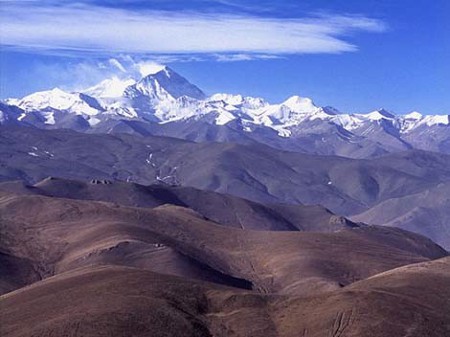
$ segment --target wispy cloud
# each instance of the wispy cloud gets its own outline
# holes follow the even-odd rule
[[[79,91],[96,84],[105,79],[111,78],[128,79],[140,79],[150,67],[155,67],[159,64],[154,60],[142,59],[134,58],[128,55],[119,55],[119,56],[99,60],[94,58],[78,59],[71,60],[70,62],[58,62],[46,63],[36,62],[33,67],[24,74],[19,71],[19,76],[41,80],[49,85],[48,89],[56,85],[67,91]]]
[[[261,60],[265,60],[281,58],[281,56],[270,54],[263,54],[239,53],[237,54],[215,54],[210,56],[214,58],[214,59],[220,62],[231,62],[244,61]]]
[[[58,5],[16,2],[6,2],[1,5],[0,16],[1,43],[6,47],[46,52],[90,53],[107,55],[113,53],[178,55],[199,54],[222,55],[222,60],[233,60],[250,58],[259,55],[272,55],[318,53],[343,53],[357,50],[357,46],[349,42],[351,34],[357,32],[383,32],[386,28],[385,24],[378,20],[362,16],[331,15],[290,19],[259,17],[246,15],[216,14],[193,12],[176,12],[122,9],[102,7],[86,4],[72,4]],[[236,55],[231,57],[225,54]]]

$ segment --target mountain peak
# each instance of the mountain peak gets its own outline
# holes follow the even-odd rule
[[[175,99],[185,96],[197,99],[203,99],[207,96],[196,86],[167,66],[160,68],[155,68],[155,70],[160,69],[156,73],[150,74],[144,77],[131,87],[127,94],[136,97],[142,95],[150,96],[153,99],[166,99],[171,97]]]
[[[160,78],[183,77],[171,68],[167,66],[161,66],[154,66],[152,71],[148,71],[143,73],[146,74],[142,76],[141,80],[153,78]],[[185,78],[184,79],[187,81]]]
[[[96,85],[89,88],[83,90],[83,93],[93,97],[100,98],[116,98],[121,97],[124,93],[127,87],[132,85],[137,82],[130,78],[124,80],[114,76],[114,77],[107,79],[102,81]]]
[[[50,90],[42,91],[33,93],[22,98],[20,101],[21,104],[30,105],[35,105],[42,106],[46,105],[46,107],[54,107],[54,105],[63,105],[68,101],[76,99],[77,94],[69,93],[59,88],[56,87]]]
[[[408,119],[417,120],[421,119],[423,116],[420,112],[414,111],[413,112],[409,112],[411,113],[405,115],[404,118]]]
[[[51,109],[63,111],[68,111],[78,115],[96,115],[103,109],[98,103],[95,98],[76,92],[73,93],[67,92],[59,88],[54,88],[50,90],[37,92],[24,97],[20,100],[16,100],[15,105],[22,109],[26,112],[46,110]]]
[[[53,94],[62,95],[64,95],[71,94],[57,87],[54,88],[49,91]]]
[[[382,108],[376,111],[380,112],[379,113],[386,117],[392,118],[396,116],[391,112],[384,108]]]
[[[392,119],[396,118],[395,117],[395,115],[383,108],[376,110],[371,112],[366,115],[370,120]]]
[[[315,105],[311,99],[306,97],[301,97],[297,95],[293,95],[295,96],[292,96],[282,103],[282,105],[286,106],[292,110],[293,111],[298,112],[309,113],[317,111],[318,107],[316,106]]]
[[[147,64],[141,65],[139,70],[140,70],[142,77],[147,77],[147,76],[156,74],[160,72],[167,72],[172,71],[168,66],[155,63],[151,63]]]

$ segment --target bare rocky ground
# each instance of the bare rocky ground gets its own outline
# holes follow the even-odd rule
[[[291,213],[283,213],[280,205],[264,205],[233,197],[188,189],[187,196],[197,192],[199,200],[212,200],[206,208],[186,198],[186,189],[163,186],[144,187],[136,184],[83,182],[48,179],[33,186],[16,183],[1,184],[0,192],[0,248],[2,253],[0,335],[9,336],[300,336],[444,336],[450,332],[450,261],[445,250],[425,237],[399,229],[353,223],[322,208],[290,207]],[[265,224],[275,214],[286,216],[278,222],[280,228],[267,228]],[[230,214],[238,214],[251,229],[231,224]],[[256,217],[250,210],[259,208],[266,210]],[[295,228],[288,227],[289,220],[300,224]],[[209,218],[219,209],[215,221]],[[60,195],[69,192],[73,198]],[[263,225],[258,228],[258,218]]]

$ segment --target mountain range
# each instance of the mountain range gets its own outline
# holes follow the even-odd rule
[[[283,151],[261,144],[251,144],[247,145],[209,142],[198,143],[169,137],[132,135],[124,133],[108,134],[87,134],[65,129],[51,130],[19,126],[0,126],[0,181],[22,180],[32,185],[50,176],[78,180],[105,179],[146,185],[155,183],[189,187],[233,195],[257,202],[290,204],[321,205],[337,214],[352,217],[359,221],[378,224],[394,225],[426,235],[445,247],[450,249],[450,240],[448,218],[450,203],[447,192],[450,180],[450,155],[416,150],[390,154],[371,159],[357,159]]]
[[[9,99],[0,104],[0,123],[33,125],[42,128],[70,128],[78,131],[104,133],[124,132],[143,135],[161,135],[196,141],[234,142],[243,144],[262,143],[279,149],[307,153],[345,156],[355,158],[370,158],[389,153],[415,149],[450,153],[450,115],[425,115],[415,112],[400,116],[381,109],[368,113],[352,114],[341,113],[336,108],[316,106],[310,98],[293,96],[279,104],[271,104],[262,98],[246,97],[241,95],[219,94],[208,96],[196,86],[170,68],[163,66],[139,80],[113,78],[105,80],[94,86],[78,92],[66,92],[57,88],[52,90],[34,93],[20,99]]]
[[[84,90],[69,93],[58,88],[0,102],[0,335],[7,337],[89,336],[262,337],[397,337],[450,336],[450,128],[449,115],[424,115],[414,112],[399,117],[383,109],[368,113],[344,114],[331,107],[318,107],[308,98],[294,96],[279,104],[271,104],[260,98],[223,94],[208,95],[168,67],[162,66],[142,78],[109,79]]]

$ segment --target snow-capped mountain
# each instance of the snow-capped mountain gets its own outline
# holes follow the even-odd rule
[[[112,77],[113,78],[103,80],[95,86],[83,90],[83,93],[89,96],[94,97],[102,101],[105,100],[105,101],[117,99],[123,97],[126,88],[136,83],[134,79],[129,78],[124,80],[120,79],[117,77]]]
[[[89,96],[79,93],[68,93],[58,88],[47,91],[37,92],[27,96],[19,100],[12,99],[7,101],[8,104],[17,106],[26,112],[33,111],[41,111],[51,109],[70,112],[71,113],[86,115],[95,115],[103,110],[96,100]],[[55,124],[49,117],[48,124]]]
[[[310,98],[293,96],[278,104],[271,104],[261,98],[219,93],[208,97],[197,87],[168,67],[163,66],[139,79],[107,79],[94,86],[78,92],[66,92],[57,88],[52,90],[34,93],[20,99],[10,99],[0,106],[0,124],[16,122],[47,128],[69,127],[80,131],[99,132],[129,132],[145,134],[160,134],[196,140],[247,142],[254,141],[289,150],[359,157],[368,157],[388,152],[414,148],[450,152],[450,121],[448,115],[431,116],[413,112],[403,116],[395,115],[384,109],[364,114],[345,114],[331,107],[318,107]]]

